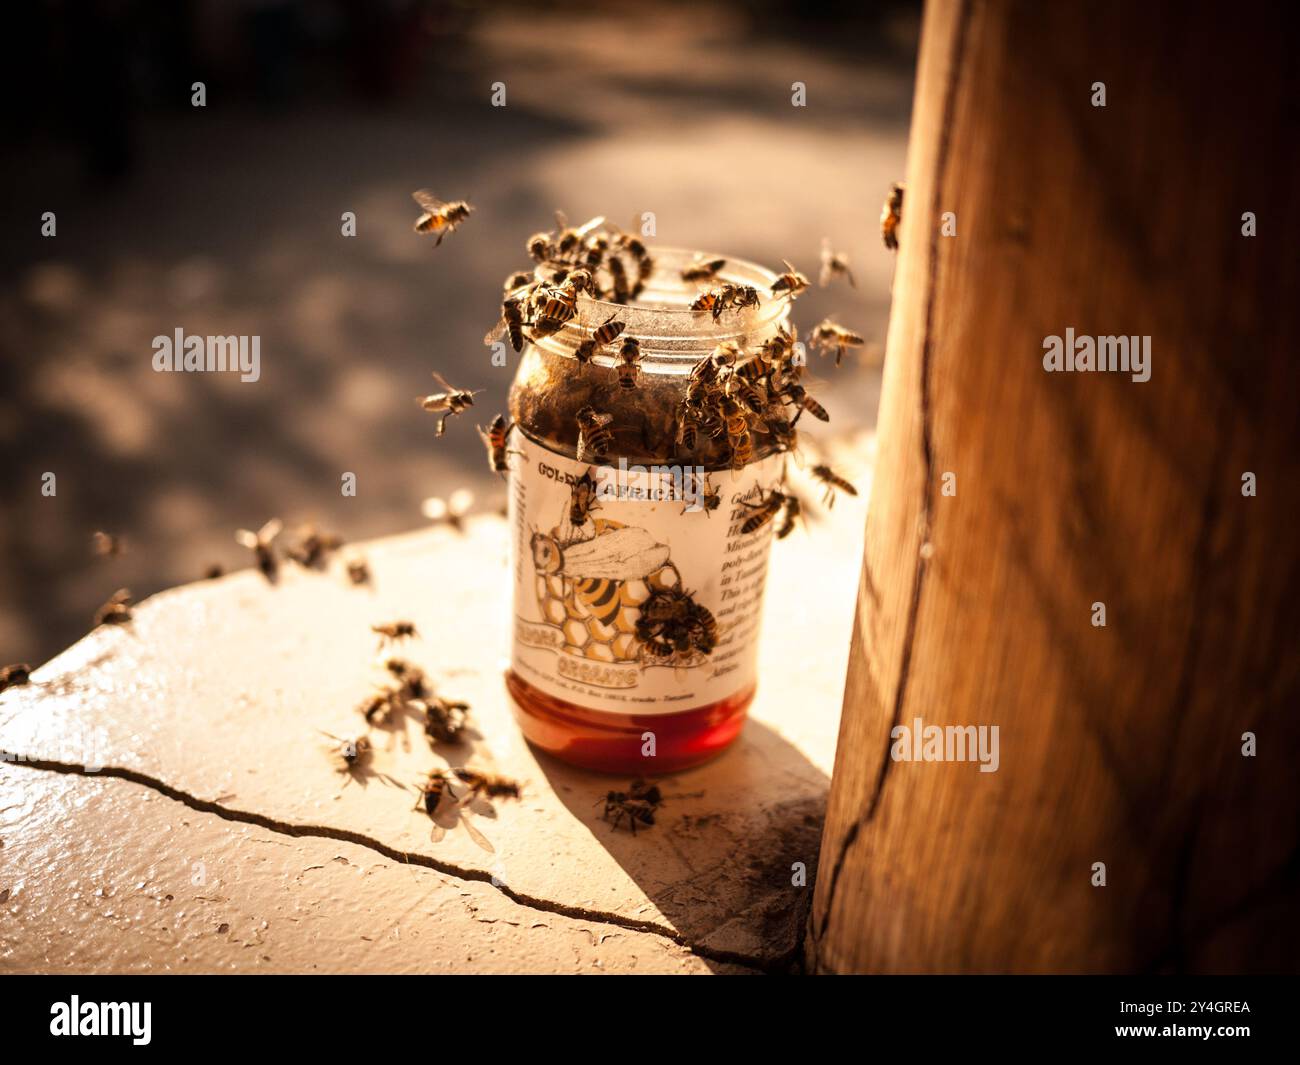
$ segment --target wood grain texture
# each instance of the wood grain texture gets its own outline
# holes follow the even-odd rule
[[[1291,527],[1300,470],[1296,246],[1300,246],[1297,80],[1278,8],[933,2],[926,10],[880,416],[879,465],[872,495],[845,701],[807,951],[815,971],[1226,971],[1295,969],[1300,953],[1295,908],[1300,880],[1300,657],[1300,571]],[[998,725],[1001,768],[981,774],[975,764],[895,762],[889,756],[891,726],[921,717],[927,725]],[[1071,327],[1080,335],[1151,335],[1152,378],[1143,384],[1117,373],[1045,373],[1042,341]],[[1258,757],[1241,756],[1243,732],[1258,734]],[[1242,236],[1242,212],[1257,213],[1259,236]],[[1243,472],[1257,474],[1258,497],[1242,497]],[[1092,863],[1106,862],[1107,886],[1091,886]],[[957,236],[940,235],[940,217],[955,211]],[[1090,104],[1095,81],[1106,83],[1107,107]],[[1106,603],[1107,626],[1092,626],[1092,603]],[[943,473],[956,473],[957,495],[940,494]]]

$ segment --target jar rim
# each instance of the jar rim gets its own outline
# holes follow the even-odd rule
[[[584,296],[578,301],[577,312],[560,332],[531,341],[536,346],[560,354],[571,354],[611,317],[626,323],[621,335],[635,337],[641,345],[643,355],[667,361],[689,357],[693,362],[725,341],[739,342],[742,347],[771,335],[788,316],[792,301],[788,293],[773,294],[771,286],[781,274],[751,261],[722,254],[677,247],[653,245],[650,250],[655,264],[643,295],[628,305]],[[690,303],[708,289],[722,283],[750,284],[759,291],[759,307],[725,311],[718,317],[690,308]],[[726,263],[709,282],[690,283],[681,279],[681,270],[692,263],[722,258]],[[538,278],[544,280],[548,266],[537,267]],[[596,358],[609,362],[613,357],[607,353]]]

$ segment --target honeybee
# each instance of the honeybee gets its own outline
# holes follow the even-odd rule
[[[397,656],[392,656],[383,661],[384,668],[393,678],[400,682],[399,696],[409,699],[423,699],[429,694],[429,689],[424,671],[414,664]]]
[[[447,795],[449,781],[445,771],[435,770],[428,774],[427,779],[417,785],[417,800],[413,809],[418,810],[422,807],[430,817],[434,816],[443,799]]]
[[[474,209],[464,201],[445,202],[439,199],[428,189],[421,189],[412,194],[413,199],[421,207],[423,212],[414,224],[414,228],[417,233],[438,235],[435,247],[439,245],[447,234],[452,232],[469,217]]]
[[[619,351],[619,362],[616,368],[619,385],[624,389],[630,389],[635,388],[640,370],[639,364],[641,357],[639,342],[636,337],[625,337]]]
[[[810,474],[824,485],[825,491],[823,501],[828,509],[833,506],[836,488],[842,490],[853,496],[858,494],[855,486],[846,479],[834,472],[828,465],[818,464],[811,467]]]
[[[467,715],[470,705],[466,702],[449,700],[435,696],[426,696],[425,698],[416,700],[412,704],[423,710],[425,719],[424,730],[431,744],[460,744],[461,735],[467,724]]]
[[[554,242],[556,257],[562,259],[572,257],[582,246],[585,239],[589,233],[603,225],[605,220],[603,216],[597,216],[577,228],[568,226],[566,217],[562,211],[556,210],[555,217],[559,233]]]
[[[602,348],[613,342],[623,331],[626,327],[626,323],[622,321],[614,321],[617,311],[593,331],[592,337],[579,345],[575,352],[575,356],[580,363],[585,365]]]
[[[508,422],[504,415],[498,414],[493,419],[486,433],[481,426],[477,428],[486,446],[490,469],[497,473],[507,473],[509,469],[507,444],[509,436],[514,426],[513,421]]]
[[[577,461],[584,462],[588,453],[599,458],[605,455],[614,442],[614,435],[612,427],[613,415],[606,412],[598,412],[589,405],[580,409],[576,415],[579,431],[577,443]]]
[[[472,795],[485,795],[491,798],[506,798],[519,799],[521,792],[521,786],[517,781],[488,772],[467,767],[459,767],[452,770],[456,777],[468,786]]]
[[[840,365],[846,350],[851,347],[861,347],[866,343],[865,338],[826,318],[813,329],[809,342],[816,348],[828,350],[833,348],[836,352],[836,367]]]
[[[358,556],[347,560],[347,574],[352,584],[361,585],[369,583],[371,579],[371,574],[366,560]]]
[[[783,539],[792,532],[802,512],[802,503],[800,499],[792,495],[787,495],[783,501],[780,524],[776,527],[776,535],[778,539]]]
[[[340,536],[318,530],[315,525],[308,523],[298,529],[299,543],[286,551],[287,556],[305,568],[320,569],[329,553],[341,547],[344,541]]]
[[[897,250],[899,246],[897,232],[901,219],[905,189],[905,184],[892,182],[889,195],[882,208],[880,219],[881,232],[883,243],[888,250]]]
[[[606,798],[603,819],[610,822],[613,830],[617,830],[620,824],[626,822],[631,832],[635,836],[638,824],[644,827],[652,826],[655,822],[655,806],[648,801],[630,798],[624,793],[610,791]]]
[[[761,301],[758,291],[751,285],[726,283],[719,288],[708,291],[691,304],[691,309],[698,311],[708,310],[716,321],[725,310],[739,311],[749,307],[758,307]]]
[[[131,599],[130,593],[127,589],[123,588],[118,590],[96,611],[94,619],[95,625],[115,625],[124,624],[132,620]]]
[[[698,441],[699,419],[693,406],[684,399],[678,408],[676,443],[687,450],[692,451],[696,448]]]
[[[540,264],[556,259],[556,248],[549,233],[539,232],[530,237],[525,245],[528,255]]]
[[[392,622],[372,625],[371,630],[380,636],[379,645],[380,650],[387,644],[391,643],[396,644],[413,637],[418,637],[418,633],[413,622],[406,620],[401,620]]]
[[[691,303],[691,310],[699,312],[710,311],[714,312],[715,319],[718,313],[716,309],[722,296],[722,289],[710,289],[699,296]]]
[[[707,514],[718,509],[721,504],[721,494],[717,489],[713,487],[707,475],[701,496],[701,503],[706,513]]]
[[[212,563],[204,570],[204,579],[209,580],[214,580],[219,578],[224,575],[224,567],[219,563]]]
[[[681,271],[682,280],[688,282],[711,281],[725,265],[727,260],[723,257],[710,260],[703,260],[697,255],[693,262]]]
[[[821,264],[819,278],[819,287],[827,287],[834,278],[845,277],[853,288],[857,286],[850,267],[847,255],[833,251],[829,238],[823,238],[821,250]]]
[[[582,277],[591,277],[585,270],[567,276],[562,283],[544,290],[540,312],[533,326],[534,334],[540,337],[551,336],[575,317],[577,296],[589,281],[584,283]]]
[[[766,497],[755,503],[742,500],[742,505],[751,511],[741,526],[741,534],[745,535],[755,532],[771,521],[784,507],[787,496],[779,490],[773,488]]]
[[[637,279],[632,288],[631,295],[633,299],[639,296],[644,289],[646,281],[652,273],[654,264],[647,247],[641,239],[633,235],[625,234],[618,234],[618,244],[630,253],[637,265]]]
[[[0,668],[0,693],[11,687],[23,686],[29,683],[31,668],[27,663],[15,663]]]
[[[457,792],[464,792],[463,798],[472,798],[472,793],[466,792],[464,785],[446,770],[432,770],[427,778],[416,786],[417,798],[413,811],[422,809],[433,821],[430,834],[431,841],[438,842],[445,836],[446,829],[439,819],[444,799],[449,796],[458,801],[451,809],[452,825],[459,822],[473,841],[481,848],[491,854],[494,850],[493,846],[471,822],[467,814],[459,809],[462,798],[458,798]]]
[[[576,527],[585,524],[592,510],[601,508],[596,500],[597,486],[593,473],[594,468],[589,468],[587,472],[571,486],[570,524]]]
[[[446,419],[460,413],[473,405],[473,397],[479,390],[472,391],[457,389],[450,385],[446,381],[436,370],[431,375],[444,391],[431,394],[421,397],[417,397],[417,401],[425,411],[433,413],[442,413],[436,435],[440,437],[444,434]]]
[[[392,690],[380,690],[367,697],[358,708],[362,714],[367,724],[372,726],[385,727],[395,718],[400,707],[399,692]]]
[[[343,786],[355,779],[363,783],[369,774],[368,768],[372,758],[373,750],[370,739],[365,735],[348,738],[339,737],[322,730],[317,730],[335,743],[328,750],[337,772],[348,778]]]
[[[520,290],[531,286],[535,281],[533,273],[527,271],[519,271],[509,276],[503,284],[503,295],[510,295]]]
[[[273,518],[265,523],[256,533],[243,529],[236,531],[235,538],[238,543],[254,552],[257,568],[269,582],[274,583],[278,575],[278,561],[274,552],[273,543],[283,527],[279,519]]]
[[[584,244],[585,257],[583,259],[583,266],[594,275],[603,262],[609,251],[610,243],[609,239],[604,233],[595,233],[588,237]]]
[[[426,498],[421,505],[422,514],[435,524],[447,524],[460,533],[464,534],[464,519],[473,504],[473,492],[463,488],[453,491],[447,500],[437,497]]]
[[[103,558],[110,557],[117,557],[125,552],[125,544],[120,537],[101,531],[95,531],[92,535],[92,551],[95,557]]]
[[[761,414],[768,408],[768,396],[765,389],[760,383],[762,378],[759,374],[762,362],[755,356],[742,364],[733,368],[726,382],[725,391],[726,395],[739,398],[752,413]]]
[[[610,257],[606,264],[611,277],[613,288],[613,301],[625,305],[630,299],[630,288],[625,267],[621,258],[616,255]]]
[[[485,335],[484,343],[489,346],[494,343],[503,335],[508,336],[512,347],[516,352],[521,352],[526,338],[523,331],[525,324],[522,299],[511,294],[502,301],[502,318],[494,328]]]
[[[771,286],[771,291],[775,294],[788,293],[792,299],[809,287],[809,280],[803,275],[787,260],[783,260],[786,270]]]
[[[784,399],[790,402],[798,411],[791,425],[797,424],[798,420],[805,410],[821,421],[829,422],[829,415],[822,405],[809,394],[803,386],[790,379],[782,385],[779,394]]]

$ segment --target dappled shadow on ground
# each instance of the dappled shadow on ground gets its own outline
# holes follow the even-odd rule
[[[502,484],[488,473],[474,426],[503,407],[511,368],[492,368],[480,340],[496,316],[501,278],[523,264],[522,242],[561,206],[574,218],[602,212],[622,223],[653,210],[661,241],[718,248],[773,263],[789,256],[811,273],[823,233],[853,255],[859,288],[811,292],[798,308],[805,327],[831,311],[883,342],[892,264],[875,234],[880,195],[902,173],[915,23],[900,15],[858,56],[814,33],[787,40],[761,19],[696,7],[604,14],[511,10],[430,33],[420,54],[393,53],[396,74],[370,57],[348,64],[345,93],[308,76],[284,82],[274,61],[255,66],[248,93],[212,47],[195,61],[211,73],[208,104],[134,111],[112,177],[86,177],[86,159],[102,170],[98,149],[26,129],[3,177],[3,199],[21,223],[7,236],[0,306],[0,442],[5,458],[0,556],[0,660],[43,660],[86,630],[94,608],[122,584],[140,596],[199,576],[209,564],[246,565],[232,532],[278,514],[290,523],[313,518],[355,540],[418,524],[421,500],[467,484],[486,508],[501,502]],[[261,337],[261,378],[152,372],[152,338],[176,331]],[[414,187],[473,201],[478,213],[437,251],[411,232]],[[413,401],[435,368],[482,395],[441,441]],[[874,420],[872,371],[843,369],[825,403],[841,429]],[[98,527],[124,535],[129,552],[108,562],[91,561],[88,537]],[[791,81],[808,83],[809,108],[790,107]],[[249,40],[273,50],[279,29],[262,26]],[[507,84],[507,107],[489,105],[491,82]],[[357,236],[340,234],[342,212],[356,212]],[[57,236],[41,237],[40,216],[55,212]],[[356,474],[357,496],[340,494],[343,473]],[[57,495],[42,496],[42,474],[56,474]]]

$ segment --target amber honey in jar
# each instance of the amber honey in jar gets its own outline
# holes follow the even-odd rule
[[[679,249],[655,248],[655,267],[638,296],[626,305],[583,297],[564,328],[525,345],[511,391],[509,518],[513,588],[512,650],[507,682],[520,728],[530,743],[568,762],[613,773],[660,773],[691,766],[717,755],[738,736],[757,685],[757,641],[773,521],[746,532],[744,526],[780,484],[792,432],[779,432],[786,415],[778,402],[762,418],[744,404],[740,381],[724,395],[717,387],[711,416],[683,431],[688,389],[714,362],[723,374],[784,332],[789,300],[771,293],[775,275],[756,265],[728,258],[712,285],[752,286],[758,305],[729,308],[717,315],[690,307],[709,286],[682,281],[682,268],[705,257]],[[608,322],[623,324],[622,334],[592,357],[582,346]],[[631,338],[639,356],[635,370],[621,369],[623,345]]]

